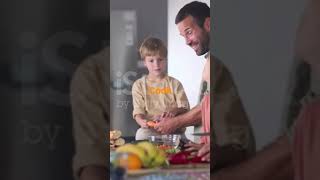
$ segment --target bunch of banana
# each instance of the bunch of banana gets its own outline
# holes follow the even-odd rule
[[[110,131],[110,149],[114,149],[125,144],[125,140],[122,138],[121,137],[122,134],[120,130],[114,130]]]
[[[143,167],[148,168],[150,168],[162,166],[168,164],[168,163],[165,152],[163,150],[159,149],[154,145],[151,143],[147,141],[143,141],[136,144],[131,144],[129,143],[117,148],[116,151],[118,153],[133,153],[137,155],[139,157],[143,164]]]

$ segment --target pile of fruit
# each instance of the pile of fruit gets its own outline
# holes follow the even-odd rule
[[[114,166],[118,166],[123,167],[129,170],[134,170],[144,168],[151,168],[163,166],[168,164],[165,152],[164,151],[159,149],[154,145],[151,143],[147,141],[143,141],[136,144],[131,144],[129,143],[117,148],[116,150],[117,156],[113,162]]]
[[[121,137],[122,134],[120,130],[113,130],[111,131],[110,132],[110,149],[114,150],[115,149],[120,146],[124,145],[125,144],[125,140],[122,138]]]

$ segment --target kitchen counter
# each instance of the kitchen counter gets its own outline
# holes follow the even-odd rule
[[[150,180],[148,179],[157,180],[186,180],[186,179],[191,180],[209,180],[210,178],[210,165],[209,163],[207,164],[197,164],[177,165],[172,165],[166,168],[157,169],[153,171],[147,171],[139,173],[135,173],[134,175],[128,173],[126,179],[131,180]]]

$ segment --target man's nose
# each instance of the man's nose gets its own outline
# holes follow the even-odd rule
[[[186,44],[190,46],[191,45],[191,41],[190,38],[185,38]]]

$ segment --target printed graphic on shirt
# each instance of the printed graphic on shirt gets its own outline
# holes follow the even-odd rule
[[[155,87],[147,86],[147,93],[148,95],[152,95],[159,94],[157,95],[162,94],[172,94],[172,89],[171,91],[170,87],[163,87],[165,88]]]

